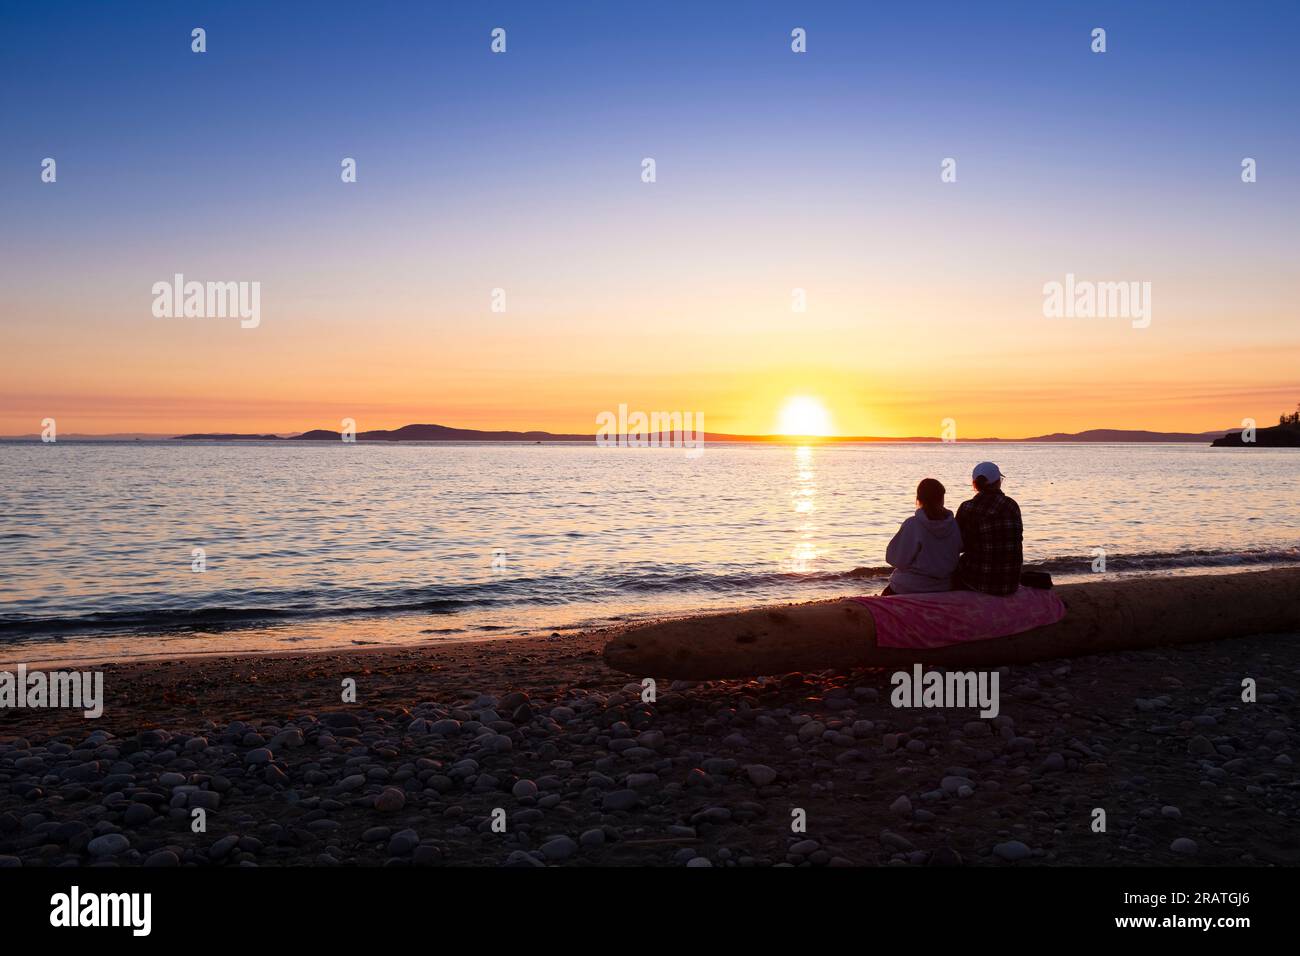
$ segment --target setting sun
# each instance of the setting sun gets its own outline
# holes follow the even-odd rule
[[[818,399],[805,396],[799,396],[788,399],[781,409],[777,428],[779,434],[790,436],[829,436],[835,433],[829,413]]]

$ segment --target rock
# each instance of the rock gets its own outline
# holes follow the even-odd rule
[[[235,847],[238,843],[239,839],[238,835],[230,834],[219,839],[213,843],[208,852],[209,858],[213,860],[220,860],[225,858]]]
[[[188,806],[192,808],[201,808],[214,811],[219,808],[221,797],[219,793],[209,790],[196,790],[188,793],[187,798]]]
[[[949,794],[956,794],[962,787],[969,788],[973,786],[971,781],[967,777],[949,775],[942,778],[941,783],[941,788],[944,793]]]
[[[180,860],[176,853],[170,850],[165,849],[156,852],[149,856],[144,862],[144,866],[148,868],[166,868],[179,866]]]
[[[249,751],[245,757],[245,763],[251,765],[269,764],[273,757],[272,752],[268,749],[263,747]]]
[[[417,866],[429,866],[436,865],[442,859],[442,851],[437,847],[423,844],[416,847],[412,854],[412,863]]]
[[[583,832],[579,837],[579,841],[582,846],[589,847],[595,847],[602,846],[606,841],[606,836],[604,830],[599,828],[594,828]]]
[[[132,803],[125,812],[123,818],[124,825],[131,827],[139,826],[153,819],[155,814],[152,808],[143,803]]]
[[[375,803],[375,811],[382,813],[393,813],[401,810],[405,806],[406,798],[404,791],[395,787],[385,787],[377,797]]]
[[[1020,841],[1009,841],[995,845],[993,849],[994,855],[1000,859],[1010,862],[1014,862],[1029,858],[1032,854],[1030,848]]]
[[[641,798],[634,790],[628,789],[611,791],[602,797],[602,809],[609,811],[624,811],[631,810],[639,804]]]
[[[539,791],[538,785],[531,780],[521,779],[516,782],[512,788],[512,794],[515,798],[520,799],[536,797]]]
[[[798,740],[803,743],[809,743],[819,739],[826,729],[824,724],[818,721],[808,721],[799,727],[797,733]]]
[[[543,856],[552,861],[561,861],[567,859],[577,852],[578,844],[567,836],[560,836],[552,838],[540,847]]]
[[[526,693],[519,691],[513,691],[502,697],[498,705],[503,710],[513,710],[529,703],[530,699]]]
[[[887,846],[893,849],[904,852],[908,852],[916,849],[914,844],[909,840],[901,835],[888,830],[883,830],[880,835],[880,841]]]
[[[515,850],[510,853],[504,864],[509,867],[543,867],[545,864],[528,853],[521,850]]]
[[[1191,856],[1197,854],[1199,848],[1195,841],[1185,837],[1174,839],[1170,846],[1170,850],[1175,853],[1182,855]]]
[[[296,728],[291,728],[282,731],[274,736],[268,743],[268,748],[274,752],[282,749],[302,747],[305,742],[301,731]]]
[[[387,852],[392,856],[402,856],[409,855],[419,844],[419,837],[414,829],[405,829],[393,835],[390,839]]]
[[[928,866],[958,866],[962,865],[963,861],[959,852],[949,847],[939,847],[932,852],[927,862]]]
[[[360,725],[358,718],[353,714],[345,712],[330,712],[319,715],[319,722],[333,730],[345,730],[358,729]]]
[[[87,849],[92,856],[99,857],[109,857],[118,855],[130,848],[130,842],[126,836],[116,833],[110,833],[92,839],[87,846]]]
[[[1213,743],[1209,739],[1202,735],[1196,735],[1189,739],[1187,746],[1188,753],[1195,756],[1202,755],[1213,755],[1217,753]]]
[[[912,803],[908,796],[902,795],[895,800],[890,806],[890,811],[901,816],[911,816],[913,811]]]
[[[712,867],[713,865],[711,861],[705,857],[699,856],[695,856],[686,862],[686,867]]]
[[[752,764],[745,767],[745,770],[752,783],[760,787],[772,784],[778,777],[777,771],[768,766],[759,764]]]
[[[1181,811],[1177,806],[1167,805],[1161,807],[1160,812],[1162,816],[1172,819],[1179,819],[1181,816]]]

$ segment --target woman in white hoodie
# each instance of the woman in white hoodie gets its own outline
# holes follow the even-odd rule
[[[904,521],[887,547],[886,561],[894,569],[889,584],[881,595],[947,591],[952,589],[952,576],[956,568],[961,548],[961,535],[952,512],[943,507],[946,490],[938,480],[928,478],[921,481],[917,489],[917,512]]]

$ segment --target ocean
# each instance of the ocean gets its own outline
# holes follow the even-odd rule
[[[983,458],[998,462],[1024,517],[1026,563],[1051,571],[1058,581],[1088,577],[1104,553],[1106,574],[1192,573],[1215,568],[1300,564],[1300,451],[1214,448],[1197,445],[1002,444],[710,445],[698,458],[678,449],[634,449],[555,444],[61,442],[0,443],[0,662],[168,657],[200,653],[286,650],[534,634],[656,615],[876,592],[885,584],[884,546],[912,510],[916,482],[934,476],[947,486],[949,508],[970,496],[969,469]]]

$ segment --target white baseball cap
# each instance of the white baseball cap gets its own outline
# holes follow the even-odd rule
[[[984,478],[990,483],[998,481],[1004,477],[995,463],[989,461],[985,461],[976,465],[972,473],[972,479]]]

